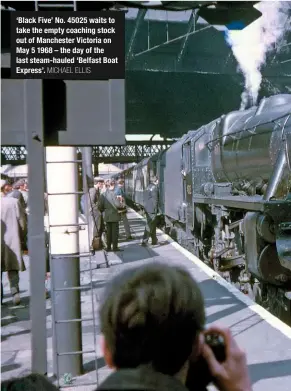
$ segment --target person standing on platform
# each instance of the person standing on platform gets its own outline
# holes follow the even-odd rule
[[[106,192],[101,194],[99,201],[98,206],[100,213],[104,213],[104,218],[106,226],[106,238],[107,244],[106,251],[111,251],[111,246],[113,247],[113,251],[119,251],[118,246],[119,227],[120,215],[119,210],[123,208],[120,202],[117,198],[114,191],[115,187],[115,180],[110,180],[109,187]]]
[[[151,238],[151,244],[154,245],[158,244],[156,233],[157,218],[159,203],[158,177],[155,176],[151,178],[150,183],[146,190],[144,194],[144,206],[146,217],[147,222],[145,228],[143,237],[141,245],[145,247],[148,243],[149,238]]]
[[[14,305],[20,305],[19,284],[19,271],[24,271],[26,270],[22,255],[22,238],[27,230],[25,212],[17,199],[12,197],[8,197],[2,192],[6,184],[6,180],[1,180],[1,305],[3,300],[3,294],[2,273],[7,271],[10,288],[13,299]]]
[[[98,204],[101,193],[101,190],[104,184],[104,182],[103,178],[99,177],[95,177],[94,180],[94,186],[89,189],[89,199],[88,201],[90,214],[92,218],[93,222],[93,238],[97,237],[100,238],[102,234],[103,228],[102,213],[101,215],[98,208]]]
[[[15,198],[18,198],[20,202],[22,207],[24,208],[26,215],[27,218],[29,214],[28,197],[28,192],[27,183],[22,179],[21,179],[15,183],[13,187],[16,191],[14,189]],[[28,241],[27,234],[23,242],[23,249],[25,255],[28,251]],[[20,195],[18,192],[22,195],[24,203],[21,203],[22,199]]]
[[[19,191],[20,187],[18,182],[15,182],[12,187],[12,189],[7,195],[7,197],[11,197],[14,198],[18,200],[23,210],[26,211],[26,203],[24,198],[20,190]]]
[[[29,195],[27,183],[25,180],[20,180],[19,183],[19,190],[21,193],[24,199],[26,207],[26,211],[27,215],[29,213],[28,206],[28,195]]]
[[[119,179],[117,185],[115,189],[115,195],[119,198],[121,202],[124,206],[124,211],[121,211],[120,213],[121,219],[123,223],[126,236],[126,240],[131,240],[132,238],[129,222],[127,216],[127,212],[125,198],[124,187],[124,183],[123,179]]]

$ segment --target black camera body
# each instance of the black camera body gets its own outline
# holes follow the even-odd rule
[[[189,391],[202,391],[206,390],[206,388],[213,380],[209,370],[208,365],[205,359],[201,355],[196,362],[191,362],[188,373],[186,382],[186,386]],[[226,353],[224,340],[222,336],[213,334],[205,336],[205,342],[209,345],[213,352],[218,362],[224,362],[226,359]]]

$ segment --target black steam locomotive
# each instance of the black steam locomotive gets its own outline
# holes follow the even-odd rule
[[[242,111],[231,112],[194,131],[190,131],[167,150],[142,161],[134,167],[124,171],[125,189],[128,200],[139,207],[143,207],[143,193],[149,182],[151,172],[160,178],[160,212],[164,219],[164,228],[175,240],[211,266],[225,278],[277,316],[289,324],[291,323],[291,94],[282,94],[263,99],[258,106]]]

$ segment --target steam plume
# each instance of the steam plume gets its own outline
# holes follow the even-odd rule
[[[275,46],[283,37],[288,28],[287,24],[288,20],[288,13],[290,13],[290,4],[285,1],[274,1],[270,2],[262,2],[255,6],[262,13],[261,17],[241,31],[229,30],[226,36],[227,41],[231,47],[234,55],[238,62],[240,71],[243,73],[245,80],[244,92],[242,93],[240,110],[244,110],[250,98],[253,104],[256,104],[262,80],[261,68],[265,61],[268,52],[275,48]]]

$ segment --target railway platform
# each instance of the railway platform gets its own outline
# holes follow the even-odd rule
[[[122,225],[120,245],[121,252],[108,254],[109,268],[94,268],[93,275],[94,296],[97,310],[100,295],[108,279],[121,270],[155,261],[181,265],[188,269],[199,282],[205,298],[208,324],[215,323],[230,327],[238,342],[246,351],[253,385],[253,391],[286,391],[291,389],[291,328],[283,323],[226,282],[217,274],[197,258],[158,230],[159,245],[155,246],[144,247],[140,246],[141,239],[145,223],[144,219],[131,209],[128,215],[133,237],[133,241],[126,242]],[[21,285],[22,306],[13,308],[10,298],[4,298],[4,304],[1,317],[1,365],[2,379],[25,375],[30,372],[30,356],[29,291],[29,257],[25,260],[28,267],[26,272],[21,273]],[[73,381],[66,389],[71,390],[93,390],[94,386],[84,384],[93,383],[100,382],[111,372],[105,365],[99,346],[100,332],[97,320],[97,329],[93,329],[93,324],[84,322],[83,329],[83,350],[92,345],[94,332],[97,336],[97,354],[98,371],[95,370],[95,355],[84,355],[84,374]],[[51,304],[49,299],[47,303],[48,377],[52,372],[52,331]],[[82,306],[82,317],[86,318],[91,308],[91,296],[85,289],[81,296]],[[90,286],[90,275],[88,271],[88,259],[83,259],[81,265],[81,284]],[[97,252],[94,261],[96,266],[104,261],[103,252]],[[5,279],[4,290],[8,291],[8,283]]]

